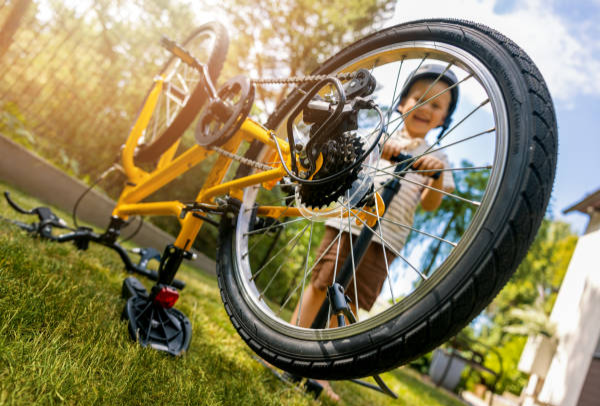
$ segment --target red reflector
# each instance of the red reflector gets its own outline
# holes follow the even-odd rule
[[[179,294],[177,290],[165,286],[161,289],[155,297],[153,302],[164,308],[172,308],[175,304],[179,298]]]

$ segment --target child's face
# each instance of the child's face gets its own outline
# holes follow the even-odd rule
[[[405,127],[411,137],[416,137],[423,138],[432,129],[442,125],[446,117],[451,101],[451,94],[449,91],[440,95],[428,103],[414,110],[404,118]],[[399,104],[398,111],[402,113],[410,111],[415,105],[432,97],[445,90],[448,86],[445,82],[439,81],[429,90],[427,94],[424,94],[434,81],[427,79],[423,79],[415,82],[410,89],[407,95]]]

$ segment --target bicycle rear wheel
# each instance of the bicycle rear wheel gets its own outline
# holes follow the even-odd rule
[[[172,55],[160,72],[165,81],[162,92],[135,157],[137,162],[154,162],[176,141],[183,135],[197,115],[208,97],[200,81],[200,75],[198,71],[182,62],[179,58]],[[182,44],[183,48],[190,52],[199,62],[207,64],[211,80],[216,83],[224,63],[229,45],[228,35],[224,26],[217,22],[211,22],[198,27]]]
[[[552,187],[556,162],[557,131],[552,102],[541,74],[527,55],[510,40],[487,27],[469,22],[439,19],[406,23],[373,34],[348,47],[324,63],[314,74],[332,74],[366,68],[375,76],[378,86],[373,97],[382,108],[395,106],[401,86],[415,68],[430,62],[448,65],[457,75],[462,96],[455,114],[455,124],[423,154],[445,151],[451,164],[446,173],[453,174],[457,190],[445,196],[442,208],[432,215],[418,214],[414,226],[380,218],[382,233],[375,231],[374,241],[393,250],[398,257],[386,271],[388,278],[374,307],[367,313],[359,313],[359,322],[345,327],[318,329],[300,327],[290,322],[290,316],[310,282],[310,272],[323,260],[316,248],[323,233],[323,220],[304,206],[304,217],[286,219],[285,210],[275,223],[260,221],[256,208],[262,205],[287,204],[292,207],[304,205],[298,197],[298,185],[280,185],[269,190],[256,186],[246,188],[239,215],[222,221],[218,262],[218,278],[225,307],[235,328],[252,349],[269,362],[290,372],[311,378],[342,379],[356,378],[389,370],[431,350],[457,333],[490,302],[504,285],[522,260],[542,220]],[[295,91],[279,106],[267,123],[283,140],[288,117],[308,87]],[[255,143],[247,152],[247,157],[269,164],[273,161],[273,151]],[[387,237],[403,231],[411,232],[405,247],[394,247]],[[353,208],[351,200],[343,196],[331,204],[342,214]],[[374,126],[372,118],[367,115],[359,119],[366,135]],[[386,125],[390,131],[404,120],[386,115]],[[366,172],[373,171],[389,176],[390,169],[363,165]],[[427,180],[409,177],[402,182],[404,187]],[[300,138],[304,128],[300,116],[294,123]],[[248,167],[240,167],[238,177],[252,173]],[[351,216],[350,228],[360,221]],[[283,192],[291,187],[296,193]]]

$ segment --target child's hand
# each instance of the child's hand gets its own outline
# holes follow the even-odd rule
[[[386,160],[390,161],[392,157],[396,156],[400,154],[402,150],[402,144],[392,139],[389,139],[384,145],[381,157]]]
[[[442,161],[435,157],[430,155],[426,155],[417,159],[412,166],[415,170],[432,171],[420,173],[423,175],[431,177],[438,171],[444,169],[444,165]],[[421,206],[424,210],[429,211],[435,210],[440,206],[443,196],[443,194],[431,189],[425,188],[421,195]],[[436,189],[443,189],[443,171],[440,176],[436,178],[432,178],[428,181],[428,185]]]
[[[425,176],[431,176],[438,170],[444,169],[444,165],[442,161],[435,157],[430,155],[426,155],[417,159],[412,166],[413,169],[418,170],[429,170],[433,171],[429,173],[424,173]]]

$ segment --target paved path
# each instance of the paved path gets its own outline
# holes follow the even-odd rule
[[[0,134],[0,180],[11,184],[30,195],[70,213],[76,201],[88,186],[77,179],[73,178],[29,150]],[[84,199],[78,208],[78,218],[102,229],[106,228],[115,202],[100,192],[92,190]],[[133,241],[141,247],[153,247],[162,253],[165,246],[173,242],[175,238],[146,221]],[[197,259],[191,262],[192,265],[210,274],[215,275],[216,269],[215,261],[196,251]],[[138,226],[136,222],[129,227],[130,230]],[[122,235],[127,235],[126,228]]]

